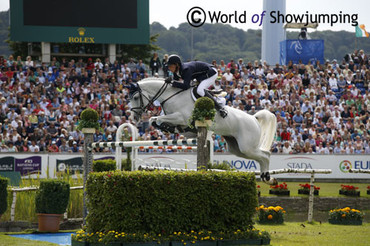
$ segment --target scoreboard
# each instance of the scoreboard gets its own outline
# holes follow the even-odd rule
[[[10,32],[12,41],[37,42],[76,43],[119,44],[145,44],[149,43],[149,0],[46,0],[10,0]]]

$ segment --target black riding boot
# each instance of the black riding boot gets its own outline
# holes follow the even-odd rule
[[[204,89],[205,93],[205,96],[213,100],[215,105],[216,110],[220,113],[221,117],[224,118],[226,117],[228,113],[227,112],[217,101],[211,94],[209,91],[205,90]]]

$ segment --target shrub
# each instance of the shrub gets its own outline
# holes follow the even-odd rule
[[[284,217],[285,211],[282,207],[278,206],[274,207],[270,206],[271,207],[266,207],[263,205],[260,206],[255,209],[258,211],[258,219],[260,223],[277,224],[282,224],[284,221]]]
[[[117,171],[113,172],[90,173],[87,183],[88,206],[89,214],[87,218],[88,233],[115,231],[129,233],[140,233],[173,234],[173,232],[205,231],[220,232],[248,229],[253,225],[252,219],[257,205],[256,183],[254,174],[239,172],[182,172],[162,171],[148,172],[136,171],[132,172]]]
[[[81,114],[81,119],[79,123],[77,128],[80,130],[84,128],[91,128],[100,129],[99,120],[99,114],[95,110],[91,108],[86,108],[88,109],[83,110]]]
[[[132,163],[131,164],[131,159],[122,159],[121,166],[122,164],[122,170],[125,171],[131,171],[131,167]]]
[[[225,162],[219,164],[215,164],[209,163],[208,162],[207,169],[212,169],[227,170],[232,170],[231,166]]]
[[[63,214],[66,210],[69,201],[70,191],[70,185],[66,181],[56,180],[42,180],[40,184],[39,190],[37,191],[35,199],[36,207],[36,213],[53,214]]]
[[[106,160],[94,160],[93,163],[92,170],[95,172],[112,171],[116,170],[116,161],[114,160],[108,159]]]
[[[98,122],[99,120],[99,115],[97,111],[91,108],[86,108],[88,109],[83,110],[81,114],[81,120],[86,121]]]
[[[8,179],[0,176],[0,215],[4,214],[7,209],[7,193]]]
[[[202,98],[197,99],[194,106],[191,117],[189,119],[189,124],[193,121],[200,121],[204,122],[206,120],[211,120],[213,121],[216,114],[215,106],[213,100],[209,98],[205,97],[200,97]]]
[[[215,106],[213,100],[207,97],[201,97],[197,99],[194,105],[194,108],[199,108],[197,109],[209,111],[213,109],[214,109]]]

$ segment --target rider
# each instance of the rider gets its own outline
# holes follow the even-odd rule
[[[213,65],[204,62],[198,61],[194,61],[182,63],[181,58],[177,55],[171,55],[168,59],[168,68],[174,75],[175,82],[170,77],[165,80],[166,83],[172,83],[172,86],[186,90],[190,88],[190,84],[193,79],[196,79],[199,83],[197,90],[198,95],[202,96],[206,96],[212,99],[215,103],[215,107],[223,118],[227,117],[227,112],[215,99],[207,89],[214,83],[218,75],[217,70]],[[183,82],[178,82],[179,78],[183,79]]]

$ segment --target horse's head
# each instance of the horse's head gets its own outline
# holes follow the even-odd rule
[[[147,93],[140,88],[139,84],[132,84],[130,90],[130,95],[129,93],[130,99],[131,109],[135,121],[138,122],[142,119],[141,118],[142,113],[146,111],[149,104],[149,99]]]
[[[145,112],[152,107],[155,101],[162,101],[161,96],[164,95],[168,85],[169,84],[165,83],[163,78],[157,79],[159,78],[148,78],[142,80],[137,83],[132,83],[130,86],[130,94],[131,110],[136,121],[139,121],[143,112]]]

